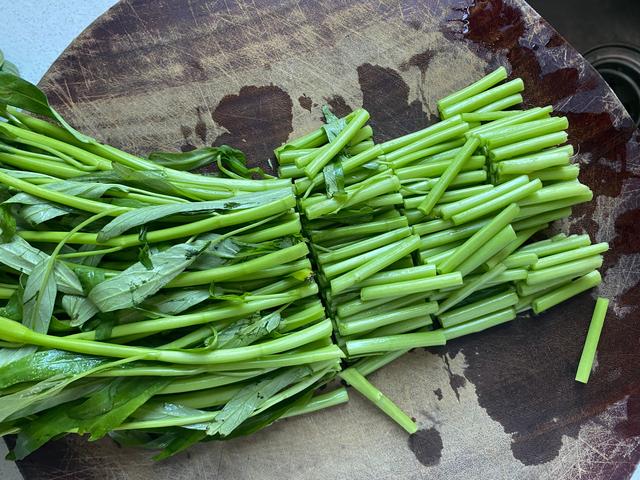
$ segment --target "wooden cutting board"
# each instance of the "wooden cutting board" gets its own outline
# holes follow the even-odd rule
[[[575,209],[572,219],[559,226],[566,232],[588,232],[597,241],[610,241],[599,292],[613,300],[597,356],[597,367],[588,385],[577,384],[573,378],[594,302],[594,293],[586,293],[539,317],[524,317],[489,331],[454,341],[445,348],[414,351],[373,376],[373,381],[416,418],[421,430],[410,437],[354,392],[350,404],[301,418],[285,420],[250,438],[202,445],[163,463],[153,463],[148,452],[119,448],[108,439],[94,443],[72,437],[53,442],[18,465],[27,479],[349,479],[503,479],[628,478],[640,458],[640,283],[640,152],[638,132],[612,92],[580,55],[523,1],[407,0],[364,1],[133,0],[120,2],[73,42],[40,83],[72,124],[107,142],[143,154],[154,149],[188,150],[199,146],[226,143],[245,150],[254,163],[266,165],[274,147],[319,125],[320,107],[327,102],[339,115],[361,105],[370,111],[376,139],[380,141],[420,128],[435,120],[435,100],[502,64],[525,81],[527,105],[551,105],[570,120],[570,139],[579,153],[582,180],[596,192],[593,203]]]

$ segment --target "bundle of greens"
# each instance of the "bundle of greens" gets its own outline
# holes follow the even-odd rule
[[[295,179],[305,234],[310,238],[322,296],[335,325],[335,336],[356,371],[388,363],[413,347],[442,345],[449,340],[515,319],[517,313],[532,309],[537,314],[600,283],[599,269],[607,243],[592,245],[588,235],[559,235],[533,243],[526,243],[551,222],[570,216],[572,206],[592,199],[592,190],[578,181],[579,166],[570,163],[574,148],[566,144],[568,123],[565,117],[551,117],[552,107],[505,110],[522,102],[523,83],[519,78],[502,84],[508,73],[501,67],[477,82],[437,102],[442,120],[428,128],[379,144],[351,151],[363,142],[367,112],[358,109],[342,120],[326,114],[326,126],[275,150],[282,171]],[[349,368],[340,375],[368,398],[375,387],[362,378],[356,378]],[[417,427],[394,406],[378,405],[410,432]]]
[[[566,142],[567,118],[550,116],[552,107],[507,110],[521,102],[522,80],[506,81],[507,71],[503,67],[437,103],[443,120],[430,127],[375,145],[367,111],[359,109],[340,119],[325,108],[324,126],[276,149],[280,180],[246,166],[244,154],[230,147],[210,147],[183,153],[154,152],[147,160],[101,143],[72,129],[37,88],[5,70],[0,71],[0,300],[0,434],[18,434],[13,456],[21,459],[51,439],[67,433],[88,434],[92,440],[108,435],[123,444],[161,449],[161,459],[200,441],[228,439],[254,432],[280,418],[318,410],[348,401],[342,386],[328,393],[317,393],[338,375],[411,433],[417,430],[415,422],[365,377],[413,348],[432,346],[509,321],[529,309],[537,314],[600,283],[599,267],[608,244],[592,244],[587,235],[535,237],[553,221],[570,216],[572,206],[592,199],[591,189],[577,181],[579,167],[570,163],[574,150]],[[189,171],[213,163],[218,174],[200,174]],[[593,340],[579,377],[586,381]]]
[[[318,297],[296,207],[296,200],[289,180],[250,178],[257,171],[246,168],[243,153],[228,147],[208,148],[182,154],[154,153],[148,161],[90,139],[67,126],[35,87],[9,73],[0,73],[0,163],[1,226],[0,261],[0,297],[6,301],[0,312],[0,431],[18,434],[13,456],[21,459],[51,439],[65,433],[88,433],[93,440],[109,434],[120,442],[163,449],[160,459],[201,440],[233,437],[253,432],[279,418],[347,401],[344,389],[313,397],[316,390],[334,377],[344,353],[331,341],[332,326]],[[198,175],[184,170],[211,163],[218,164],[220,176]],[[56,124],[28,115],[25,111],[59,120]]]

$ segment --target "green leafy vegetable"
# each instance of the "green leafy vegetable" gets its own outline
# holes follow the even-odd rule
[[[196,241],[190,244],[179,244],[149,256],[153,268],[148,268],[140,262],[135,263],[119,274],[100,283],[91,289],[88,296],[101,312],[107,312],[132,307],[141,303],[147,298],[157,292],[195,261],[199,254],[208,246],[209,242],[205,241]]]

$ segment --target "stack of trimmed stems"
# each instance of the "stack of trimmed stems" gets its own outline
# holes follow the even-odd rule
[[[314,392],[334,377],[344,353],[332,341],[332,323],[326,319],[303,240],[295,197],[290,180],[234,179],[200,175],[164,167],[97,142],[83,143],[58,126],[9,108],[0,127],[0,191],[3,195],[0,294],[6,301],[0,319],[0,432],[19,434],[14,456],[21,459],[50,439],[69,432],[89,433],[94,440],[108,433],[121,442],[164,448],[161,459],[205,438],[228,438],[257,430],[280,417],[313,411],[348,400],[343,388],[314,397]]]
[[[570,216],[571,206],[592,200],[592,191],[578,181],[579,166],[570,163],[574,148],[567,144],[567,118],[551,116],[552,107],[505,110],[522,102],[523,83],[519,78],[505,83],[507,72],[501,67],[477,82],[437,102],[443,120],[427,128],[352,154],[347,147],[364,127],[368,115],[363,109],[351,113],[336,130],[336,121],[275,151],[283,170],[293,158],[298,170],[293,174],[303,216],[303,228],[310,239],[322,293],[337,330],[338,344],[345,350],[352,365],[342,377],[370,398],[372,386],[363,378],[353,378],[358,372],[365,375],[416,347],[434,345],[515,319],[516,313],[532,309],[536,314],[601,283],[599,269],[607,243],[591,245],[588,235],[558,236],[528,244],[533,235],[547,228],[551,222]],[[397,419],[396,410],[384,410]]]

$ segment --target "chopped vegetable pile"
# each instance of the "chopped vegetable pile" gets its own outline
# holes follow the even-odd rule
[[[340,119],[325,108],[325,125],[276,149],[280,180],[246,166],[243,153],[225,145],[182,153],[155,152],[145,159],[105,145],[72,129],[48,103],[43,93],[8,69],[0,70],[0,214],[0,299],[0,434],[18,434],[12,458],[23,458],[53,438],[69,433],[88,434],[91,441],[108,435],[119,443],[161,450],[155,458],[166,458],[198,442],[248,435],[282,418],[323,409],[348,401],[344,386],[320,391],[339,376],[412,434],[417,424],[365,377],[413,348],[434,346],[514,319],[519,311],[539,313],[599,284],[605,243],[592,244],[587,235],[539,237],[551,222],[570,216],[572,206],[592,199],[592,191],[578,181],[579,167],[571,162],[573,148],[566,143],[567,118],[553,116],[551,107],[507,110],[522,102],[520,78],[505,83],[507,71],[503,67],[437,103],[442,120],[432,126],[376,145],[367,110],[359,109]],[[579,375],[586,383],[601,324]],[[217,176],[188,171],[212,163],[218,166]]]

